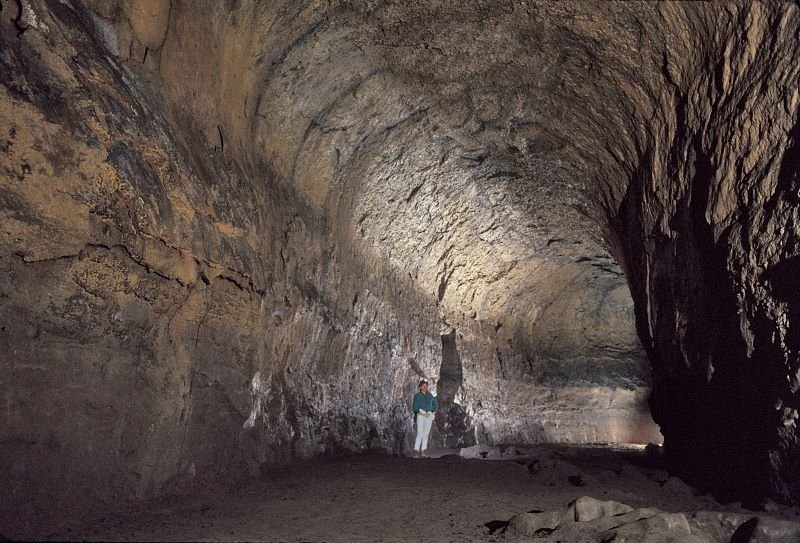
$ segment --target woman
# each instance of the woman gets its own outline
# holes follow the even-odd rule
[[[436,398],[428,392],[428,380],[422,379],[419,384],[419,390],[413,398],[412,409],[415,415],[417,428],[414,449],[414,457],[422,456],[427,457],[426,453],[429,434],[435,413],[438,409],[438,403]]]

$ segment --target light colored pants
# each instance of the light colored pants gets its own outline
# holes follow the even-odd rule
[[[415,443],[414,448],[415,451],[423,451],[427,450],[428,439],[435,413],[430,413],[426,416],[418,413],[416,417],[416,422],[417,426]]]

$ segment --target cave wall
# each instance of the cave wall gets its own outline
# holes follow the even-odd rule
[[[796,279],[798,164],[798,5],[791,3],[602,3],[553,3],[520,6],[502,3],[405,9],[396,3],[381,12],[379,44],[394,73],[422,83],[428,96],[439,96],[451,111],[458,109],[458,84],[469,81],[463,93],[479,117],[464,126],[491,150],[486,159],[505,166],[509,160],[500,150],[511,143],[525,162],[527,176],[517,186],[529,196],[537,194],[537,180],[547,179],[548,206],[561,216],[552,222],[578,232],[589,227],[563,209],[571,204],[601,223],[600,241],[621,264],[633,294],[639,334],[653,367],[652,412],[662,431],[671,468],[701,486],[723,486],[750,500],[774,491],[785,496],[797,495],[797,344],[793,327]],[[528,216],[547,217],[547,211],[537,209]]]
[[[13,497],[4,513],[46,511],[58,500],[145,498],[241,468],[256,474],[264,466],[340,449],[402,449],[411,431],[407,403],[421,374],[439,381],[444,406],[433,433],[436,443],[651,441],[659,437],[644,404],[651,382],[644,351],[654,365],[652,409],[674,463],[690,475],[756,467],[746,486],[784,490],[796,468],[796,339],[789,327],[794,314],[797,175],[797,61],[798,9],[793,5],[604,4],[570,3],[432,5],[373,3],[128,2],[2,2],[0,14],[0,155],[2,203],[0,327],[3,481]]]
[[[402,401],[415,386],[406,376],[411,368],[395,353],[401,309],[362,289],[358,270],[343,262],[341,272],[328,257],[323,225],[303,213],[304,204],[274,182],[269,172],[251,187],[237,165],[223,161],[221,144],[187,151],[194,133],[179,134],[169,123],[146,66],[131,69],[109,54],[90,12],[74,10],[66,4],[24,4],[32,11],[19,21],[3,12],[2,71],[3,179],[2,386],[4,401],[2,432],[3,525],[27,532],[51,512],[151,497],[240,468],[256,473],[262,467],[331,450],[373,447],[397,450],[408,428],[407,408]],[[419,339],[416,351],[431,374],[437,342]],[[342,301],[325,299],[316,285],[331,284],[340,279]]]
[[[191,3],[75,3],[2,3],[3,224],[2,247],[3,457],[3,484],[11,490],[3,512],[6,519],[24,518],[29,527],[53,511],[154,496],[241,469],[257,474],[262,467],[326,452],[370,448],[400,451],[412,433],[407,403],[421,374],[438,382],[444,405],[433,434],[436,444],[461,447],[479,443],[646,441],[659,437],[644,405],[649,379],[633,324],[631,301],[619,268],[592,236],[573,235],[559,222],[562,214],[596,232],[598,228],[565,202],[540,201],[513,187],[531,168],[495,142],[483,143],[459,130],[459,115],[473,125],[471,97],[461,92],[455,111],[386,67],[377,43],[369,56],[359,54],[354,35],[371,35],[375,22],[359,10],[209,3],[202,18]]]
[[[511,117],[516,111],[483,111],[475,107],[479,81],[463,66],[443,83],[426,71],[443,69],[439,56],[413,61],[416,51],[424,50],[430,33],[453,46],[461,38],[447,34],[470,22],[458,19],[418,37],[403,29],[420,27],[404,18],[424,16],[427,25],[449,17],[419,12],[409,6],[378,8],[369,5],[295,4],[231,4],[208,7],[220,16],[198,19],[176,2],[158,68],[170,111],[179,119],[190,119],[211,143],[224,136],[230,158],[243,166],[255,182],[270,170],[325,230],[331,262],[350,262],[363,271],[366,289],[399,306],[415,305],[400,342],[404,356],[416,356],[418,336],[432,342],[455,329],[463,373],[452,394],[482,441],[649,441],[659,436],[642,407],[648,381],[641,348],[633,332],[631,304],[622,273],[599,241],[599,225],[583,214],[584,193],[572,184],[580,174],[565,163],[558,143],[536,141],[537,129],[526,125],[510,140],[499,136],[500,126],[484,134],[487,122],[530,124]],[[579,412],[586,406],[608,405],[595,420]],[[192,46],[194,35],[207,36],[208,48]],[[642,415],[642,426],[627,423],[633,410]],[[321,294],[331,289],[331,283],[316,281]],[[536,401],[553,393],[565,399]],[[440,353],[434,353],[433,368],[438,368]],[[520,83],[505,92],[523,92]],[[331,292],[323,296],[334,300],[342,294]],[[495,107],[507,97],[497,96]]]
[[[797,4],[765,5],[728,5],[724,11],[709,13],[687,5],[662,10],[666,21],[681,21],[673,33],[684,38],[668,44],[663,53],[662,72],[666,84],[659,97],[659,131],[651,131],[640,143],[643,157],[612,221],[637,306],[639,332],[654,368],[653,414],[661,427],[672,465],[691,480],[709,486],[738,474],[730,483],[738,493],[753,498],[775,490],[784,496],[797,495],[797,465],[798,352],[795,299],[798,283],[796,266],[798,191],[798,97],[800,15]],[[700,32],[707,36],[705,47],[698,50],[686,37]]]
[[[14,507],[43,512],[96,500],[149,497],[196,471],[220,470],[238,437],[240,412],[249,412],[248,387],[263,345],[253,329],[265,322],[260,291],[264,282],[251,241],[233,223],[252,227],[260,218],[226,202],[228,196],[195,174],[145,87],[116,63],[84,28],[87,21],[65,4],[37,8],[14,26],[7,2],[3,11],[2,97],[0,108],[3,129],[2,384],[4,403],[2,434],[4,513],[15,515]],[[234,178],[221,170],[212,179],[223,186]],[[220,394],[221,385],[240,394]]]

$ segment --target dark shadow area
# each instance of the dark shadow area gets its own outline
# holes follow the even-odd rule
[[[489,534],[492,535],[496,532],[505,530],[508,525],[508,521],[498,520],[494,520],[488,522],[483,525],[489,530]]]
[[[450,333],[441,336],[442,346],[442,360],[439,379],[437,386],[437,396],[439,404],[439,411],[436,418],[436,422],[445,438],[444,446],[448,448],[461,447],[467,447],[475,445],[475,433],[470,419],[463,407],[454,401],[456,394],[463,381],[463,369],[461,359],[456,342],[457,331],[453,328]]]
[[[753,535],[758,524],[758,517],[749,520],[740,525],[733,534],[730,540],[730,543],[748,543],[752,541]]]

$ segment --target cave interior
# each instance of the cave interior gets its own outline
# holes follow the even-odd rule
[[[698,489],[757,507],[769,500],[792,506],[800,496],[800,6],[795,2],[488,2],[165,0],[0,0],[0,440],[1,534],[30,537],[40,519],[144,503],[239,475],[265,481],[279,470],[322,457],[374,454],[406,457],[415,439],[410,403],[420,378],[428,379],[439,403],[431,435],[432,450],[483,457],[511,447],[647,445],[665,471]]]

